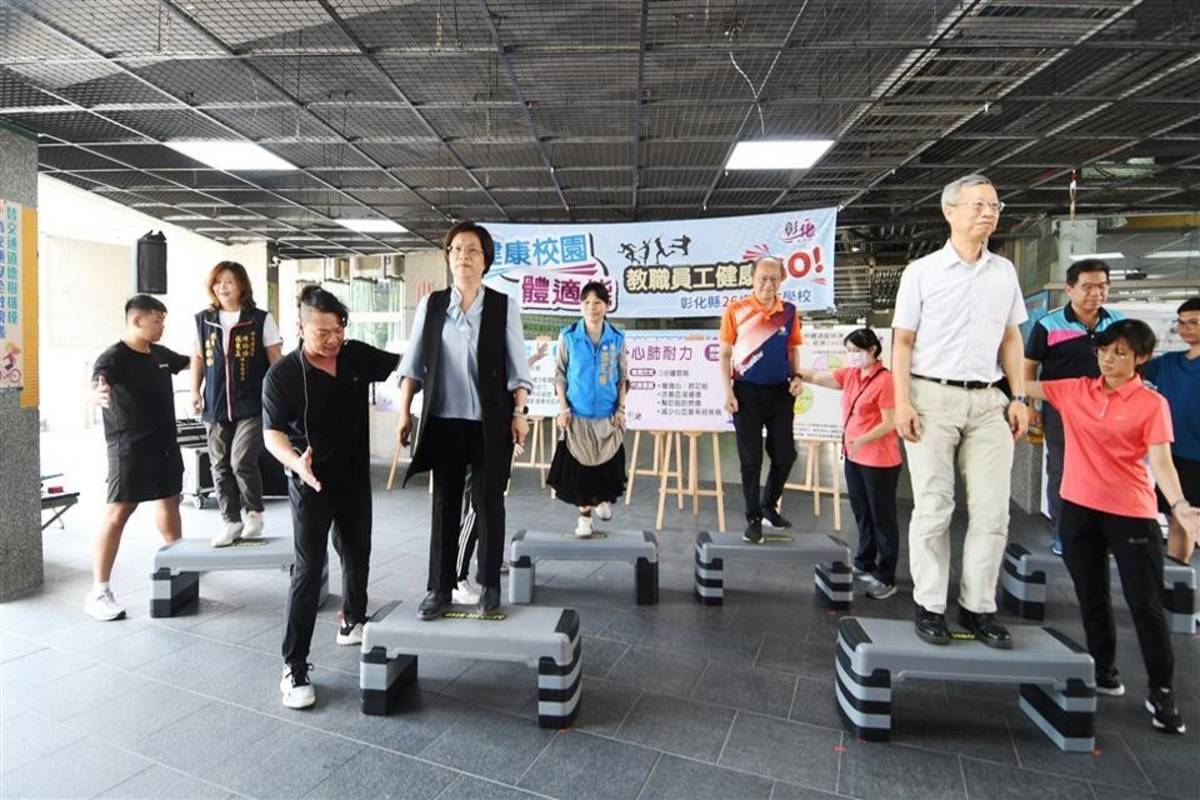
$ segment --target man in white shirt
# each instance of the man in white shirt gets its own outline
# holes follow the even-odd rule
[[[949,644],[950,634],[945,621],[950,557],[949,525],[953,511],[956,465],[962,472],[968,498],[969,522],[964,544],[959,596],[959,623],[988,647],[1011,648],[1011,636],[995,619],[995,587],[1006,544],[1014,441],[1026,433],[1029,416],[1023,372],[1023,344],[1018,326],[1027,319],[1017,274],[1011,261],[989,252],[986,247],[1003,207],[991,182],[983,175],[968,175],[947,185],[942,193],[942,211],[950,226],[950,238],[944,248],[910,264],[903,273],[895,305],[893,364],[897,429],[905,443],[915,502],[908,535],[918,637],[933,644]],[[1006,375],[1010,394],[1005,393],[1001,379]]]

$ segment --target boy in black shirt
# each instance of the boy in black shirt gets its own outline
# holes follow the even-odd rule
[[[333,543],[342,563],[342,623],[335,640],[340,645],[361,645],[363,626],[367,619],[367,582],[371,547],[372,503],[369,470],[369,385],[387,378],[398,366],[399,356],[344,337],[349,312],[335,296],[317,286],[307,286],[300,295],[301,346],[273,363],[264,379],[262,397],[265,446],[290,473],[289,490],[293,519],[295,558],[288,599],[282,654],[285,662],[280,687],[285,707],[301,709],[315,704],[315,691],[309,679],[308,656],[317,613],[322,571],[325,565],[329,529],[333,525]]]
[[[177,441],[171,375],[189,367],[189,358],[154,343],[161,339],[167,310],[163,302],[142,293],[131,298],[125,305],[125,330],[121,340],[103,352],[96,361],[93,372],[93,400],[101,406],[108,450],[108,503],[102,525],[95,538],[93,548],[94,586],[85,600],[84,612],[100,621],[123,619],[125,611],[116,601],[108,584],[125,524],[141,502],[155,501],[156,523],[166,543],[181,538],[179,506],[183,465]]]

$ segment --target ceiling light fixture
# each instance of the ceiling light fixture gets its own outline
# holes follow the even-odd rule
[[[1102,253],[1070,254],[1069,257],[1072,261],[1080,261],[1086,259],[1115,260],[1126,258],[1122,252],[1104,252]]]
[[[798,140],[763,140],[738,142],[725,165],[725,170],[785,170],[806,169],[812,167],[834,144],[834,140]]]
[[[380,218],[338,218],[333,221],[350,230],[362,233],[406,233],[408,229],[393,221]]]
[[[295,166],[258,145],[251,142],[220,140],[183,140],[163,142],[166,146],[215,169],[229,171],[273,171],[296,170]]]
[[[1200,250],[1182,250],[1178,251],[1159,251],[1147,254],[1144,258],[1151,259],[1177,259],[1200,258]]]

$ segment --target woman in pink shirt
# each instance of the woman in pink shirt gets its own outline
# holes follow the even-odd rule
[[[896,594],[895,576],[899,547],[899,532],[896,514],[896,492],[901,462],[898,439],[894,425],[894,392],[890,372],[880,363],[882,344],[872,329],[862,327],[844,337],[847,367],[830,372],[802,370],[798,373],[803,381],[842,392],[843,451],[848,495],[859,532],[859,546],[854,562],[854,573],[868,578],[867,596],[878,600]]]
[[[1163,397],[1143,384],[1137,370],[1152,356],[1156,336],[1144,321],[1128,319],[1115,322],[1095,337],[1101,376],[1047,381],[1028,385],[1029,396],[1049,401],[1062,417],[1065,437],[1061,524],[1063,559],[1074,582],[1089,650],[1095,661],[1097,693],[1119,697],[1125,690],[1115,665],[1116,639],[1110,596],[1109,552],[1114,557],[1148,674],[1149,693],[1145,704],[1156,729],[1180,735],[1186,730],[1172,693],[1173,653],[1162,603],[1163,545],[1157,521],[1157,504],[1146,461],[1179,526],[1194,540],[1200,532],[1200,512],[1185,500],[1169,449],[1173,436],[1169,407]]]

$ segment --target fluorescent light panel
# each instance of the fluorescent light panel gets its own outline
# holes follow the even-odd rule
[[[759,140],[738,142],[725,165],[725,170],[783,170],[806,169],[812,167],[834,144],[834,140]]]
[[[164,142],[167,146],[193,159],[216,169],[231,171],[274,171],[297,170],[295,166],[254,143],[222,140],[187,140]]]
[[[405,233],[408,229],[393,221],[380,218],[340,218],[333,221],[351,230],[362,233]]]
[[[1117,260],[1125,258],[1124,254],[1119,252],[1106,252],[1102,253],[1072,254],[1068,257],[1073,261],[1078,261],[1086,259]]]
[[[1200,250],[1181,250],[1177,251],[1160,251],[1147,254],[1144,258],[1151,259],[1177,259],[1200,258]]]

